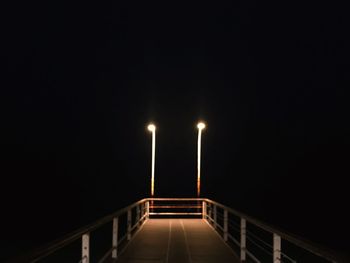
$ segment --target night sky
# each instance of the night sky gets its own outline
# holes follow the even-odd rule
[[[17,255],[48,242],[150,194],[151,156],[151,136],[146,127],[151,120],[157,125],[157,138],[155,195],[159,197],[196,197],[196,121],[203,120],[208,124],[202,135],[202,196],[214,199],[262,220],[339,251],[349,251],[349,184],[346,180],[350,173],[349,32],[346,6],[338,2],[306,1],[246,1],[216,1],[210,2],[170,1],[58,2],[12,2],[2,8],[1,86],[0,93],[1,127],[0,145],[2,258]]]

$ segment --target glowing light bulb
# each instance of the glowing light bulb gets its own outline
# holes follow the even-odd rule
[[[205,128],[206,127],[205,123],[201,122],[197,124],[197,128],[201,130]]]
[[[147,128],[148,128],[148,130],[152,132],[156,130],[156,126],[153,124],[149,124]]]

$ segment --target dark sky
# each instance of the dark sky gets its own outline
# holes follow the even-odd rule
[[[150,194],[151,135],[146,130],[147,122],[154,121],[157,125],[156,196],[196,196],[196,121],[204,119],[209,127],[203,132],[202,181],[203,195],[310,239],[341,251],[348,250],[349,220],[348,212],[349,188],[346,178],[350,175],[349,156],[350,133],[349,112],[349,31],[346,6],[338,2],[267,1],[202,1],[170,1],[58,2],[14,2],[2,7],[1,60],[3,65],[0,96],[1,123],[0,150],[2,242],[6,252],[2,257],[17,254],[51,240]]]

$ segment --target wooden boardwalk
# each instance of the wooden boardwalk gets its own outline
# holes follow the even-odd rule
[[[208,224],[205,220],[199,219],[148,219],[141,229],[120,254],[116,263],[230,263],[238,263],[239,259],[229,247],[225,243],[222,239]]]

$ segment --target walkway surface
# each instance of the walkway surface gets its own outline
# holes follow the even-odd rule
[[[225,243],[219,235],[202,219],[148,219],[141,229],[134,237],[124,250],[120,254],[116,263],[207,263],[238,263],[239,261],[237,257],[234,253]]]

